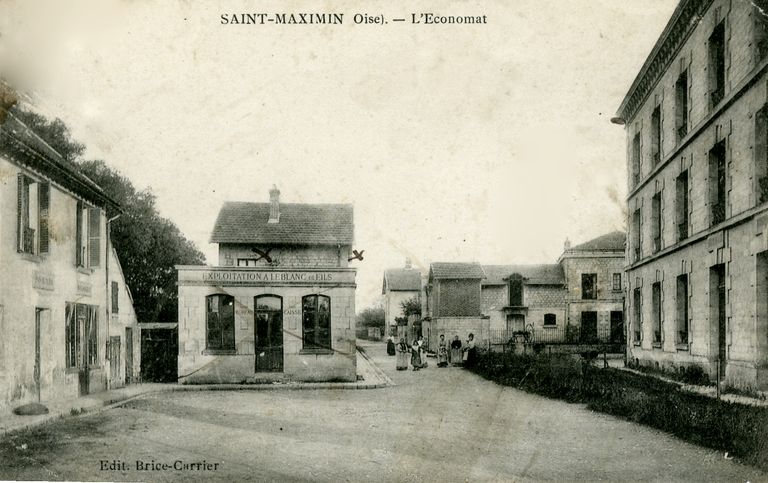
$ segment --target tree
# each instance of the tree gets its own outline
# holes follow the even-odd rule
[[[79,170],[102,188],[104,192],[120,205],[122,213],[108,211],[107,216],[111,218],[119,214],[110,224],[110,238],[118,254],[127,285],[131,290],[138,319],[143,322],[156,321],[174,321],[178,320],[177,307],[178,294],[176,284],[177,276],[174,266],[178,264],[204,264],[204,255],[179,230],[171,221],[160,216],[155,206],[156,198],[149,189],[138,191],[128,179],[101,160],[82,160],[85,146],[73,140],[66,125],[60,120],[49,121],[38,114],[15,107],[10,111],[61,154],[64,159],[76,165]]]
[[[419,295],[415,295],[408,299],[401,302],[400,305],[403,314],[406,318],[411,315],[421,316],[421,301]]]
[[[357,325],[361,327],[377,327],[384,328],[385,324],[385,315],[383,307],[379,306],[367,308],[357,315]]]

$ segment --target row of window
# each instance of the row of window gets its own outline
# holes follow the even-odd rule
[[[581,299],[598,299],[597,278],[597,273],[583,273],[581,276]],[[523,295],[523,281],[522,277],[511,276],[509,282],[509,305],[515,307],[524,306]],[[621,273],[612,273],[612,291],[619,292],[622,290]]]
[[[726,81],[726,54],[727,40],[724,19],[714,27],[707,41],[708,56],[706,70],[708,74],[707,93],[707,100],[710,110],[715,108],[724,98]],[[689,115],[691,78],[688,67],[680,73],[674,85],[674,124],[672,132],[678,144],[689,132]],[[753,2],[755,11],[753,16],[755,20],[753,28],[757,61],[763,60],[768,54],[768,20],[764,13],[768,7],[768,0],[758,0]],[[664,132],[661,100],[653,109],[650,120],[650,148],[651,170],[659,164],[663,157],[663,136]],[[643,142],[642,129],[638,129],[631,141],[630,160],[631,188],[638,186],[642,178]]]
[[[29,176],[19,173],[18,178],[17,205],[17,251],[21,253],[40,255],[49,253],[50,243],[49,221],[51,217],[50,210],[50,184],[36,180]],[[87,268],[100,266],[101,254],[101,212],[99,208],[89,206],[78,200],[75,223],[76,239],[76,266]]]
[[[206,297],[206,350],[235,352],[235,301],[232,295],[216,294]],[[329,296],[313,294],[302,297],[302,338],[304,350],[331,349],[331,300]],[[261,346],[282,345],[282,316],[283,306],[281,297],[274,295],[259,295],[254,298],[254,319],[256,323],[257,338],[269,337],[270,340],[256,340],[257,344]],[[267,330],[267,324],[271,322],[280,326],[280,331]]]
[[[689,310],[689,278],[687,274],[683,274],[676,277],[675,284],[675,312],[673,320],[675,327],[675,343],[679,345],[686,345],[690,343]],[[651,327],[652,346],[661,347],[664,341],[665,330],[663,326],[664,318],[662,302],[663,290],[663,282],[656,282],[651,285]],[[633,317],[633,340],[637,346],[643,341],[643,295],[641,286],[632,291]]]

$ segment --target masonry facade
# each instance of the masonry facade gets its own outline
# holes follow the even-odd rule
[[[9,112],[2,110],[4,121],[0,126],[0,278],[3,282],[0,286],[0,409],[32,401],[46,402],[71,398],[124,384],[131,378],[134,360],[137,364],[138,345],[126,342],[126,337],[134,337],[136,323],[130,300],[121,295],[126,289],[116,256],[109,242],[109,226],[106,209],[117,211],[118,207],[99,187],[82,174]],[[108,341],[113,341],[113,358],[108,357]],[[120,304],[124,317],[118,316],[116,303]],[[111,294],[113,284],[117,284],[114,300]],[[126,347],[133,351],[125,354]]]
[[[402,304],[411,299],[417,299],[421,302],[422,278],[420,270],[413,269],[410,260],[407,260],[404,268],[389,269],[385,270],[382,285],[383,306],[385,313],[385,324],[388,335],[397,335],[396,327],[398,324],[396,319],[405,317],[402,310]]]
[[[179,302],[179,350],[178,367],[179,381],[183,383],[243,383],[285,379],[303,381],[356,381],[355,308],[355,269],[348,266],[353,236],[353,211],[351,205],[331,204],[296,204],[280,203],[278,189],[272,189],[269,203],[226,203],[221,209],[210,240],[219,244],[219,266],[178,266]]]
[[[629,229],[626,291],[630,326],[628,352],[630,361],[675,370],[694,365],[702,366],[714,380],[718,375],[733,386],[768,386],[768,259],[768,99],[766,95],[768,60],[768,25],[764,14],[765,2],[685,0],[680,3],[621,104],[616,118],[625,124],[627,143]]]

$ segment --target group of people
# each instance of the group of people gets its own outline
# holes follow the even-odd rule
[[[450,364],[455,365],[473,366],[477,357],[474,339],[474,334],[470,333],[464,346],[458,335],[448,344],[443,333],[439,337],[437,356],[437,367],[446,367]],[[428,366],[427,359],[427,345],[422,336],[418,337],[410,347],[402,337],[396,346],[391,335],[387,342],[387,351],[389,355],[397,355],[396,364],[396,370],[408,370],[409,357],[412,370],[417,371]]]

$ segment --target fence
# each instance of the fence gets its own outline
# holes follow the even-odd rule
[[[583,328],[571,325],[557,327],[529,327],[525,330],[517,330],[499,329],[490,331],[490,345],[504,345],[518,343],[547,344],[571,344],[575,345],[592,344],[625,344],[625,337],[623,331],[623,326],[613,327],[604,326]]]

